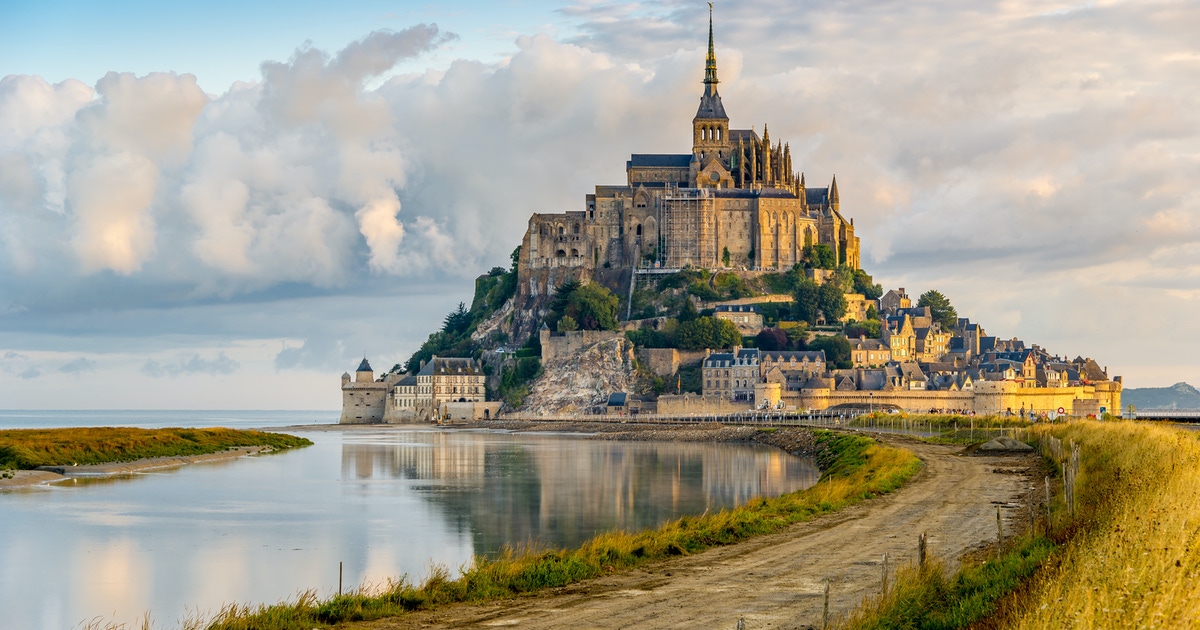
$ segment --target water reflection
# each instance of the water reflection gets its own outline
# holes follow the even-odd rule
[[[342,473],[358,479],[402,479],[432,482],[414,487],[429,504],[439,507],[458,528],[471,530],[476,554],[492,554],[505,544],[574,547],[599,532],[614,529],[636,530],[655,526],[683,514],[697,514],[736,505],[756,496],[772,496],[812,486],[820,475],[812,462],[771,450],[724,444],[612,442],[557,436],[422,432],[396,436],[374,435],[348,437],[342,447]]]
[[[344,562],[346,584],[375,583],[406,574],[419,580],[433,562],[455,569],[506,544],[576,545],[600,530],[649,527],[676,516],[733,505],[755,495],[773,495],[810,485],[817,479],[812,463],[771,450],[740,445],[603,442],[576,436],[448,432],[423,427],[370,431],[305,432],[316,444],[303,450],[96,481],[0,494],[0,627],[61,630],[97,616],[131,626],[148,610],[159,627],[177,626],[187,611],[213,611],[231,602],[273,603],[311,588],[326,596],[337,588],[337,563]]]

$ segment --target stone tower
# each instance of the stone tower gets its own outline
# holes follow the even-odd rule
[[[713,36],[712,7],[710,2],[710,12],[708,50],[705,67],[704,88],[696,115],[693,120],[693,140],[692,181],[697,182],[697,187],[730,187],[731,181],[721,181],[728,178],[727,164],[732,152],[733,144],[729,131],[729,121],[717,88],[718,82]],[[713,165],[721,167],[714,170]]]

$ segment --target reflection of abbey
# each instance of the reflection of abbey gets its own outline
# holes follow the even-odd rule
[[[859,268],[859,242],[852,223],[841,215],[836,178],[829,187],[808,188],[803,175],[794,170],[789,146],[779,140],[773,145],[765,124],[761,136],[753,129],[732,129],[717,88],[718,83],[710,17],[709,44],[703,91],[692,125],[692,149],[686,154],[633,154],[626,165],[627,183],[621,186],[596,186],[594,194],[587,195],[585,209],[561,214],[533,214],[522,245],[520,264],[530,269],[562,267],[625,268],[644,266],[786,270],[802,260],[805,245],[826,244],[835,252],[839,263]],[[528,274],[523,291],[535,296],[553,288],[535,285],[542,279]]]

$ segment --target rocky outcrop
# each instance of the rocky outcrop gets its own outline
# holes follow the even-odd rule
[[[611,393],[631,391],[636,377],[633,358],[633,346],[626,338],[616,337],[586,346],[581,351],[554,357],[543,365],[543,374],[533,384],[520,412],[547,415],[583,413],[593,407],[605,404]]]

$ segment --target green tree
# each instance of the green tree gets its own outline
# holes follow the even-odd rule
[[[794,350],[805,350],[807,347],[807,338],[808,334],[807,325],[802,322],[797,325],[786,330],[786,334],[789,342],[789,349]]]
[[[728,247],[724,247],[722,255],[722,262],[725,267],[730,267],[731,255],[730,251],[729,251]]]
[[[558,332],[569,332],[578,330],[578,324],[570,315],[564,315],[559,321],[557,326]]]
[[[929,307],[933,320],[941,323],[944,330],[953,330],[957,323],[957,314],[956,310],[945,296],[936,290],[929,290],[922,294],[917,303],[917,307]]]
[[[741,343],[741,336],[735,325],[730,321],[708,316],[704,316],[688,322],[680,323],[676,331],[676,340],[679,347],[683,349],[694,350],[708,348],[728,348]]]
[[[793,293],[793,315],[796,320],[811,324],[816,321],[816,315],[819,308],[819,295],[820,287],[812,280],[805,278],[799,278]]]
[[[851,349],[849,341],[845,337],[838,335],[821,335],[808,342],[808,351],[824,350],[827,363],[831,365],[836,369],[848,369],[853,367],[851,360]]]
[[[681,323],[695,320],[699,315],[693,302],[689,295],[683,295],[683,305],[676,320]]]
[[[511,273],[516,274],[518,269],[519,262],[521,249],[519,244],[513,251],[510,255],[511,263]]]
[[[808,266],[813,268],[830,270],[835,269],[838,265],[836,256],[831,248],[825,244],[820,243],[810,246],[806,246],[803,250],[803,256]]]
[[[880,316],[878,310],[874,304],[869,304],[866,311],[866,317],[868,321],[880,321]]]
[[[580,329],[589,330],[615,330],[618,325],[617,311],[619,302],[618,298],[607,289],[596,283],[582,285],[574,280],[562,284],[551,301],[545,321],[551,329],[557,330],[559,321],[563,316],[569,316],[576,321]]]
[[[844,333],[847,338],[855,339],[860,337],[873,338],[879,338],[882,326],[880,321],[876,320],[868,320],[863,322],[852,322],[847,324],[844,328]]]
[[[445,317],[442,331],[448,335],[457,335],[467,330],[471,323],[471,317],[469,312],[466,307],[464,302],[460,302],[456,309],[450,313]]]
[[[881,285],[873,283],[873,278],[860,268],[853,271],[853,288],[854,292],[861,294],[869,300],[875,300],[882,296],[883,293]]]
[[[845,315],[847,303],[841,289],[835,283],[827,283],[819,286],[817,301],[818,307],[824,314],[827,322],[840,321]]]

